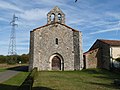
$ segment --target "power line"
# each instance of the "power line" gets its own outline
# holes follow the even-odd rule
[[[19,25],[17,23],[16,25],[16,20],[18,20],[18,16],[17,18],[15,15],[14,13],[12,21],[11,20],[10,24],[12,27],[10,37],[10,39],[8,51],[8,55],[13,56],[17,55],[16,50],[16,32],[15,27]],[[12,58],[13,60],[13,57]]]

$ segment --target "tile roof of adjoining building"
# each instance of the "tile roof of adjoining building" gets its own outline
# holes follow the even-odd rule
[[[100,48],[95,48],[97,49],[90,50],[86,52],[83,53],[83,55],[85,55],[89,53],[93,52],[99,49]]]
[[[58,22],[54,23],[53,24],[60,24],[70,29],[72,29],[72,31],[81,32],[81,31],[76,30],[70,27],[65,24],[62,24]],[[47,26],[52,25],[52,24],[46,24],[46,25],[33,29],[34,30],[30,32],[36,31],[36,30]]]
[[[104,43],[108,44],[112,46],[120,46],[120,40],[110,40],[98,39],[100,41]]]

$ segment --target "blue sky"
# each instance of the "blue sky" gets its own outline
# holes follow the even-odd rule
[[[8,53],[8,48],[11,28],[10,23],[12,19],[14,12],[18,18],[19,17],[18,21],[16,22],[18,25],[18,27],[16,27],[16,44],[17,54],[29,53],[29,43],[30,31],[35,28],[39,27],[46,24],[47,22],[47,18],[46,14],[53,8],[56,6],[57,6],[65,13],[66,17],[66,24],[71,27],[77,30],[82,31],[83,37],[83,50],[84,52],[87,51],[96,40],[97,39],[107,39],[120,40],[120,0],[78,0],[75,4],[74,0],[0,0],[0,55],[7,55]]]

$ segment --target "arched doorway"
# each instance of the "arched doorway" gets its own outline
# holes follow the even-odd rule
[[[52,70],[61,70],[61,61],[59,57],[58,56],[54,56],[52,60]]]
[[[52,55],[49,60],[50,62],[50,70],[64,70],[64,61],[61,55],[57,53],[56,53]]]

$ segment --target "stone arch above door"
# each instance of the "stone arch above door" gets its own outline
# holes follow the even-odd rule
[[[54,71],[58,70],[62,70],[60,71],[64,70],[64,62],[62,56],[59,54],[53,54],[50,58],[50,70],[56,70]]]

